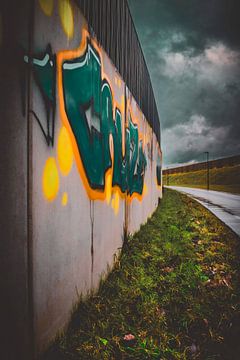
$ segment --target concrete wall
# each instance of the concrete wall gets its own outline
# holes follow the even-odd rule
[[[35,23],[31,35],[31,48],[27,41],[22,41],[24,72],[30,75],[29,92],[19,93],[13,80],[11,87],[17,89],[13,99],[10,95],[8,101],[11,105],[9,112],[4,115],[7,119],[11,118],[19,127],[20,110],[14,104],[27,97],[27,112],[21,121],[21,133],[12,145],[13,162],[17,159],[15,188],[19,192],[20,184],[25,184],[21,192],[13,196],[21,203],[11,210],[11,218],[16,210],[21,220],[21,235],[18,248],[21,248],[24,273],[20,281],[27,278],[31,285],[25,293],[32,301],[34,349],[36,354],[43,351],[59,330],[63,329],[69,319],[73,304],[78,300],[78,295],[98,286],[100,278],[114,262],[114,257],[121,249],[125,234],[135,232],[147,219],[155,209],[162,195],[161,178],[161,153],[157,138],[113,64],[92,34],[81,12],[75,3],[64,0],[54,1],[35,1],[32,17]],[[14,221],[8,218],[7,227]],[[14,134],[14,129],[9,127],[8,131]],[[31,307],[26,300],[23,306]],[[14,147],[21,150],[14,154]],[[27,214],[26,203],[29,207]],[[18,175],[22,173],[23,179]]]

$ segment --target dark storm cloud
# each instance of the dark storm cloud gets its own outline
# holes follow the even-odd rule
[[[207,0],[203,1],[195,0],[128,0],[147,62],[152,81],[161,119],[162,137],[162,146],[164,153],[165,164],[177,163],[198,160],[202,151],[210,150],[212,157],[225,156],[240,153],[239,139],[240,135],[240,123],[239,119],[240,107],[240,71],[239,4],[236,0]]]
[[[144,30],[144,27],[150,27],[153,31],[164,30],[168,31],[172,29],[179,31],[183,31],[188,33],[188,43],[185,45],[192,45],[196,48],[201,48],[204,44],[204,38],[221,39],[239,47],[239,14],[240,6],[238,0],[151,0],[129,0],[129,4],[133,14],[135,22],[140,33]]]

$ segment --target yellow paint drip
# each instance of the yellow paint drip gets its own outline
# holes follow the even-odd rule
[[[68,175],[71,170],[73,162],[73,151],[71,141],[68,133],[66,128],[62,127],[59,134],[57,148],[57,154],[59,166],[61,171],[64,176]]]
[[[148,192],[148,188],[146,184],[144,182],[143,191],[143,196],[146,196]]]
[[[56,197],[58,193],[59,189],[59,176],[56,162],[55,158],[51,157],[47,159],[47,160],[44,167],[43,174],[42,183],[43,193],[46,199],[50,201],[53,201]]]
[[[53,10],[54,0],[39,0],[39,3],[41,8],[45,15],[50,16],[52,15]]]
[[[121,99],[121,106],[124,110],[125,102],[125,98],[122,94]]]
[[[66,206],[68,202],[68,194],[65,192],[64,191],[62,198],[62,206]]]
[[[114,211],[114,214],[117,215],[119,211],[119,202],[120,196],[119,198],[119,193],[117,190],[114,194],[114,196],[112,200],[111,205]]]
[[[108,173],[106,176],[105,184],[106,194],[106,198],[107,204],[110,204],[112,192],[112,178],[111,173]]]
[[[60,16],[63,29],[68,38],[72,38],[74,33],[74,22],[73,11],[72,6],[70,0],[59,0],[59,14]]]

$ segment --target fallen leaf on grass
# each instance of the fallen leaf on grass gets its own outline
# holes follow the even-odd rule
[[[209,324],[207,319],[203,319],[203,321],[207,327]]]
[[[159,308],[157,305],[156,310],[157,315],[161,317],[161,316],[165,316],[166,314],[165,310],[160,308]]]
[[[210,279],[205,282],[204,285],[206,285],[206,286],[214,288],[222,286],[226,286],[230,289],[232,290],[233,289],[229,282],[229,281],[231,278],[231,276],[228,276],[228,277],[220,279],[214,279],[210,280]]]
[[[225,284],[228,288],[233,289],[232,286],[231,286],[226,278],[224,278],[221,280],[223,284]]]
[[[135,338],[135,336],[131,334],[126,334],[128,335],[125,335],[123,339],[127,341],[134,340]]]
[[[130,333],[131,334],[126,334],[123,338],[124,344],[129,347],[129,346],[133,346],[136,342],[136,339],[134,335]]]

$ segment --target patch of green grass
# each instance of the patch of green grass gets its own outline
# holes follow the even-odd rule
[[[140,359],[203,359],[239,360],[240,356],[239,332],[240,328],[240,284],[239,239],[208,211],[188,197],[174,191],[166,190],[161,204],[146,225],[125,243],[119,260],[110,274],[101,284],[98,292],[86,300],[82,300],[73,315],[68,330],[58,339],[44,356],[44,360],[63,359]],[[133,334],[135,338],[133,342],[124,340],[125,334]]]
[[[226,167],[210,169],[210,189],[213,190],[221,191],[240,194],[240,165]],[[163,175],[163,181],[164,185],[185,186],[187,187],[204,188],[206,189],[207,180],[206,175],[206,169],[195,171],[193,172],[179,173],[168,175]]]

